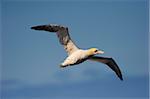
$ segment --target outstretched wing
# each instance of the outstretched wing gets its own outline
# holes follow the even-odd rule
[[[74,51],[78,50],[78,48],[71,39],[69,35],[69,33],[68,28],[60,25],[48,24],[50,25],[43,25],[35,26],[31,27],[31,29],[38,30],[43,30],[51,32],[56,32],[57,35],[61,44],[62,44],[69,55],[73,53]]]
[[[109,66],[116,74],[121,80],[123,80],[121,71],[117,64],[114,60],[114,59],[106,57],[93,56],[89,58],[91,60],[103,63]]]

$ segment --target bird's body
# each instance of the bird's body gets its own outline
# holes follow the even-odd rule
[[[62,64],[59,66],[65,67],[71,65],[79,64],[80,63],[84,61],[88,56],[87,54],[86,56],[86,50],[82,50],[80,49],[74,52],[66,58]]]
[[[100,62],[105,64],[111,68],[117,75],[121,80],[123,80],[121,72],[118,66],[114,60],[112,58],[106,57],[94,56],[98,54],[103,54],[104,52],[100,50],[99,50],[96,48],[92,48],[85,50],[78,48],[75,44],[71,39],[69,35],[69,32],[67,27],[59,25],[50,24],[48,25],[43,25],[31,27],[31,29],[39,30],[43,30],[51,32],[56,32],[57,35],[59,39],[60,43],[61,44],[65,47],[64,48],[68,54],[68,56],[64,61],[64,62],[60,64],[61,67],[65,67],[73,65],[79,64],[87,60],[90,60]]]

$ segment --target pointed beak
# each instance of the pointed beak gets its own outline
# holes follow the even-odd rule
[[[97,53],[98,54],[104,54],[104,51],[99,50]]]

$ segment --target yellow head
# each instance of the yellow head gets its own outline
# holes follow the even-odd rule
[[[88,51],[88,55],[91,55],[102,54],[104,53],[104,51],[99,50],[96,48],[92,48],[88,49],[87,53]]]

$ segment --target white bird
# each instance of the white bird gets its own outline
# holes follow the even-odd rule
[[[74,44],[76,43],[74,43],[69,35],[68,27],[63,26],[54,24],[47,24],[49,25],[45,25],[35,26],[31,27],[31,29],[38,30],[42,30],[50,32],[56,32],[57,35],[61,44],[65,47],[64,48],[68,54],[68,57],[63,61],[65,62],[61,63],[60,67],[65,67],[75,65],[83,62],[87,60],[90,60],[100,62],[105,64],[111,68],[116,74],[120,79],[121,80],[123,80],[121,71],[116,63],[113,58],[109,57],[106,57],[94,56],[98,54],[103,54],[104,52],[100,50],[99,50],[96,48],[92,48],[85,50],[81,49]]]

